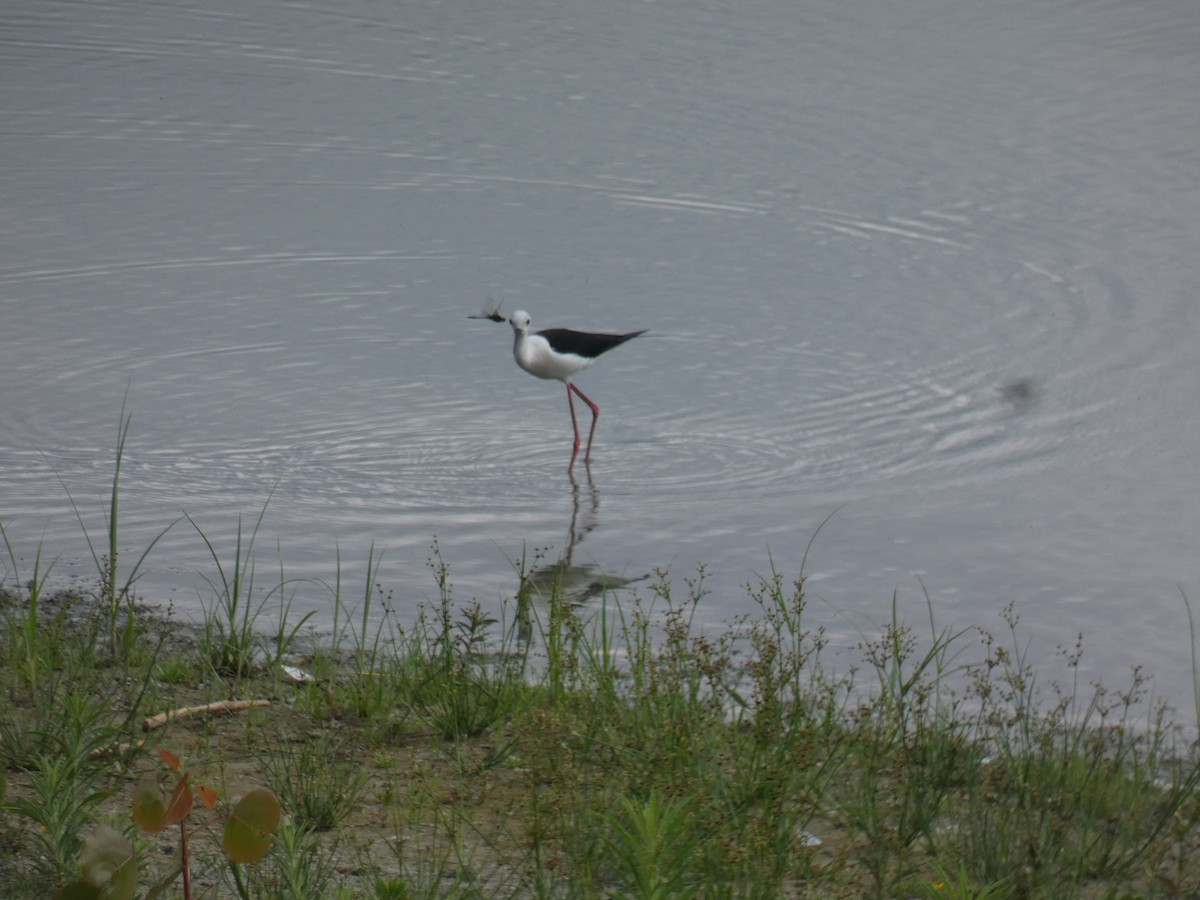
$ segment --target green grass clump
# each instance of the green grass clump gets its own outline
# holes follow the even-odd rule
[[[1141,674],[1122,692],[1042,684],[1020,652],[1019,623],[1007,610],[1005,643],[977,630],[916,632],[896,615],[859,643],[860,665],[839,675],[822,663],[826,634],[805,628],[805,586],[774,574],[749,589],[757,611],[713,634],[694,626],[706,593],[702,571],[678,601],[664,572],[644,596],[576,608],[555,597],[533,613],[534,641],[515,640],[516,629],[452,601],[448,571],[436,552],[431,560],[440,596],[405,629],[396,622],[374,558],[363,594],[385,607],[374,632],[363,617],[332,641],[311,640],[308,684],[294,684],[269,666],[222,672],[201,643],[112,659],[101,609],[91,617],[74,597],[30,645],[28,594],[6,593],[0,678],[0,723],[7,783],[0,834],[11,862],[0,866],[0,885],[16,891],[75,878],[88,834],[101,823],[139,841],[127,818],[133,779],[153,767],[156,733],[141,735],[130,723],[163,708],[237,695],[271,698],[271,707],[222,718],[181,719],[165,732],[207,783],[234,797],[243,783],[270,784],[286,816],[267,861],[235,878],[198,825],[191,853],[199,884],[221,896],[431,896],[447,891],[454,896],[873,896],[1048,897],[1181,896],[1200,889],[1196,821],[1200,764],[1161,706],[1149,707]]]
[[[354,747],[346,744],[337,731],[320,729],[297,734],[286,731],[276,734],[266,747],[265,765],[270,775],[270,784],[298,827],[303,830],[323,832],[335,829],[348,817],[359,801],[367,776],[355,758]]]

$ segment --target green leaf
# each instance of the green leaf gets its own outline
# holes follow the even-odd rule
[[[99,889],[106,900],[132,900],[136,896],[138,880],[137,861],[131,844],[125,836],[107,825],[99,825],[84,839],[80,863],[85,882]]]
[[[134,820],[146,833],[155,834],[163,830],[167,825],[167,808],[156,780],[152,777],[145,777],[136,786],[131,812]]]
[[[278,826],[281,818],[281,808],[274,794],[265,788],[256,788],[247,793],[236,805],[226,820],[222,842],[222,846],[229,859],[236,863],[251,863],[262,859],[269,850],[273,833]]]
[[[103,892],[100,888],[82,881],[75,881],[65,885],[53,895],[53,900],[100,900]]]

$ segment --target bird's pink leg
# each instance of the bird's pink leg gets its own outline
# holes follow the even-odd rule
[[[568,383],[567,388],[568,401],[570,409],[574,431],[574,440],[572,456],[568,466],[568,474],[572,473],[574,465],[580,444],[580,437],[573,403],[572,392],[572,385]],[[589,443],[589,452],[590,450],[590,441]]]
[[[568,394],[569,400],[571,391],[573,391],[580,396],[583,401],[589,406],[592,412],[593,419],[589,433],[589,438],[585,455],[585,463],[590,463],[590,452],[599,413],[599,409],[597,405],[573,384],[568,384]],[[577,453],[579,441],[578,430],[576,426],[576,451]],[[574,422],[574,412],[572,403],[572,413]]]

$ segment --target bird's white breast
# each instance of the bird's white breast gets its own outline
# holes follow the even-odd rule
[[[574,375],[591,364],[594,360],[572,354],[558,354],[553,351],[545,338],[537,334],[522,336],[518,335],[514,344],[514,356],[519,367],[530,374],[540,378],[567,381]]]

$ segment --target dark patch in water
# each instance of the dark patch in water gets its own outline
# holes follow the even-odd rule
[[[1001,388],[1001,393],[1004,399],[1016,406],[1027,406],[1036,402],[1039,394],[1039,388],[1032,377],[1024,377],[1010,381]]]

